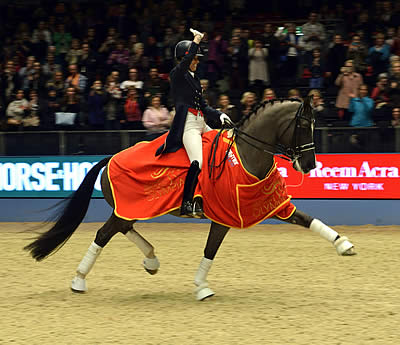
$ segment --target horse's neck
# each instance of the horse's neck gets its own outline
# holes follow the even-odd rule
[[[276,133],[274,133],[274,126],[272,126],[273,121],[271,117],[261,116],[257,116],[253,119],[248,121],[248,123],[243,126],[242,130],[253,137],[269,143],[271,146],[267,146],[245,136],[241,137],[238,137],[236,141],[238,150],[242,163],[247,171],[261,179],[263,179],[271,168],[274,162],[273,154],[258,149],[254,146],[273,152],[273,147],[276,143]]]

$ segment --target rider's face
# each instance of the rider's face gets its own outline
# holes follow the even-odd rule
[[[193,72],[195,72],[197,68],[197,66],[199,62],[199,58],[196,56],[195,56],[190,65],[189,69]]]

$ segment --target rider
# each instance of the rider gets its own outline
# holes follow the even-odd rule
[[[164,144],[157,149],[156,156],[164,153],[175,152],[183,146],[184,146],[189,158],[191,164],[187,174],[184,186],[183,199],[181,209],[181,215],[193,216],[198,217],[202,215],[203,211],[198,203],[194,203],[193,199],[195,188],[197,184],[202,165],[202,133],[212,130],[204,121],[204,115],[214,117],[219,117],[222,123],[229,120],[229,116],[208,106],[202,96],[202,90],[199,79],[195,74],[196,69],[199,62],[199,56],[204,56],[198,52],[200,42],[205,35],[196,30],[190,29],[194,36],[193,41],[186,40],[178,42],[175,48],[175,57],[178,63],[170,73],[171,90],[174,101],[176,113],[169,132]]]

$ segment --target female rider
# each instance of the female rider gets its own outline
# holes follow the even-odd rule
[[[198,57],[203,55],[198,53],[199,44],[204,35],[196,30],[190,29],[194,36],[193,42],[187,40],[178,42],[175,48],[175,57],[178,63],[170,73],[170,78],[171,90],[174,101],[176,113],[169,133],[164,144],[156,151],[156,156],[164,153],[175,152],[183,146],[184,146],[189,158],[191,164],[187,174],[184,186],[183,199],[181,209],[181,215],[187,216],[202,217],[203,211],[200,204],[193,201],[194,192],[198,181],[198,176],[201,170],[203,158],[202,155],[202,139],[201,135],[211,129],[206,123],[203,116],[219,117],[222,123],[229,120],[229,116],[208,106],[202,97],[202,91],[199,78],[195,74],[199,59]]]

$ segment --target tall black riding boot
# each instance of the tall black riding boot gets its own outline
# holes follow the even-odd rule
[[[198,217],[202,216],[203,212],[201,208],[200,204],[196,203],[196,208],[194,205],[193,197],[196,186],[198,182],[198,176],[201,170],[199,167],[198,161],[194,160],[191,164],[186,177],[184,187],[183,198],[180,215],[185,216]]]

